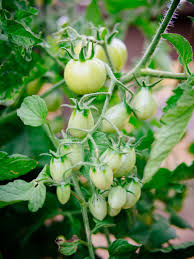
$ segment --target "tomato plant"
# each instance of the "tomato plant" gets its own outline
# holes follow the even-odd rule
[[[193,231],[193,226],[179,214],[187,196],[188,188],[186,180],[193,179],[194,164],[182,163],[182,158],[176,158],[176,165],[172,171],[164,162],[190,129],[190,123],[194,106],[194,76],[192,72],[193,52],[189,41],[179,34],[170,32],[172,20],[176,31],[175,13],[178,20],[180,0],[121,1],[107,0],[75,1],[45,1],[1,0],[0,4],[1,30],[0,53],[0,184],[0,225],[2,240],[0,246],[0,258],[32,259],[41,258],[57,258],[61,256],[77,259],[89,259],[100,258],[99,249],[106,251],[110,259],[131,258],[188,258],[193,256],[194,241],[173,245],[177,236],[176,227]],[[138,42],[131,24],[144,34],[143,53],[131,61]],[[175,49],[178,55],[177,65],[181,70],[172,69],[171,46]],[[96,246],[94,240],[100,232],[107,242],[100,247]],[[168,86],[173,81],[173,92]],[[194,2],[190,0],[186,3],[191,6]],[[192,24],[194,18],[188,18]],[[181,3],[183,11],[185,3]],[[162,107],[165,98],[166,104]]]

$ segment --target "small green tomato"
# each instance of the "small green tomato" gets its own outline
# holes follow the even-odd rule
[[[65,176],[66,178],[70,176],[72,171],[73,170],[69,169],[70,167],[71,169],[72,165],[70,161],[67,157],[63,157],[57,158],[52,157],[50,163],[50,173],[53,180],[57,182],[61,182],[62,181],[64,176],[64,172],[67,171],[65,174]]]
[[[91,213],[95,218],[99,220],[103,220],[106,217],[107,213],[107,204],[105,199],[104,199],[102,195],[99,195],[95,194],[90,198],[89,203],[89,208]]]
[[[108,109],[105,114],[105,117],[110,121],[120,130],[121,130],[124,128],[126,121],[129,117],[129,115],[127,111],[126,106],[124,103],[120,103],[120,104],[115,105]],[[108,121],[104,119],[102,122],[102,131],[108,133],[114,133],[115,131],[115,130],[112,126]]]
[[[141,186],[139,182],[136,182],[132,180],[125,188],[125,189],[130,192],[127,192],[127,194],[126,201],[122,208],[125,209],[131,208],[132,207],[136,204],[140,197],[141,193]]]
[[[152,94],[150,89],[147,88],[149,87],[142,87],[139,92],[135,95],[133,102],[133,107],[136,114],[139,119],[144,120],[151,118],[155,113],[157,109],[157,104]]]
[[[101,156],[100,158],[102,162],[106,163],[112,170],[114,175],[117,171],[118,171],[121,165],[121,155],[117,152],[113,150],[109,149],[107,149]]]
[[[67,203],[70,197],[71,191],[70,185],[69,184],[67,185],[63,185],[57,186],[56,191],[57,197],[60,203],[64,205],[66,203]]]
[[[104,84],[106,79],[106,71],[104,63],[101,60],[94,58],[93,59],[87,60],[83,62],[79,61],[70,60],[67,64],[65,68],[64,74],[65,80],[69,88],[75,93],[81,95],[95,92],[99,90]]]
[[[70,117],[68,124],[68,128],[78,128],[86,130],[89,130],[93,128],[94,124],[94,120],[91,112],[88,108],[88,110],[81,110],[81,111],[74,109]],[[73,129],[69,131],[73,137],[82,138],[86,136],[87,134],[86,132],[74,129]]]
[[[121,166],[118,171],[114,174],[114,177],[120,177],[128,175],[131,172],[135,165],[136,161],[136,154],[134,148],[126,147],[125,147],[120,151],[125,152],[126,152],[126,154],[122,154],[121,159]]]
[[[63,100],[63,96],[61,92],[59,91],[54,91],[43,99],[45,100],[45,101],[49,112],[53,112],[59,109],[61,104],[62,104]]]
[[[108,212],[109,216],[113,217],[118,215],[120,213],[121,209],[122,208],[116,209],[114,209],[109,206],[108,207]]]
[[[99,166],[101,167],[91,168],[90,169],[89,174],[92,181],[96,187],[102,190],[104,190],[109,189],[113,182],[113,174],[112,169],[108,166]]]
[[[122,208],[122,207],[125,203],[126,202],[126,198],[127,194],[125,189],[120,186],[116,186],[118,187],[113,187],[110,191],[108,195],[108,203],[110,207],[114,209],[118,209]]]

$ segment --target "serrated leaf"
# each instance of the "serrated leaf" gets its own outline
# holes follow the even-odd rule
[[[43,125],[46,121],[46,117],[48,112],[46,104],[44,100],[38,96],[37,95],[33,95],[25,98],[20,108],[17,110],[17,114],[26,126],[27,125],[34,126],[34,127]]]
[[[96,219],[92,219],[94,220],[96,224],[94,228],[92,229],[92,233],[94,233],[98,230],[103,227],[114,227],[115,225],[113,222],[106,220],[101,221]]]
[[[183,93],[183,89],[179,86],[177,88],[173,90],[174,94],[171,96],[170,97],[167,101],[166,103],[167,105],[163,108],[163,112],[167,112],[170,109],[176,106],[177,101],[179,100]]]
[[[0,152],[0,180],[10,180],[18,177],[27,173],[36,167],[37,165],[36,161],[23,155],[16,154],[9,156],[8,155],[6,152]]]
[[[129,242],[123,239],[118,239],[114,241],[108,248],[108,249],[110,256],[116,255],[120,255],[127,254],[129,257],[130,253],[131,253],[135,252],[141,245],[139,246],[133,245],[129,243],[127,243]]]
[[[162,117],[163,124],[156,134],[155,140],[152,146],[150,157],[147,163],[144,171],[144,175],[143,179],[144,183],[150,181],[154,174],[156,173],[162,162],[168,155],[174,146],[180,141],[182,137],[185,132],[187,125],[192,115],[194,107],[194,91],[192,88],[194,84],[194,76],[191,76],[187,81],[182,84],[182,87],[184,91],[182,95],[178,101],[176,107],[168,110]]]
[[[31,211],[34,212],[36,211],[43,206],[45,199],[46,192],[46,188],[42,183],[38,183],[34,181],[30,182],[29,183],[22,180],[16,180],[13,182],[11,182],[5,185],[1,185],[0,188],[0,208],[12,204],[23,201],[29,201],[29,205],[28,206]]]
[[[44,184],[40,183],[36,185],[33,189],[31,193],[31,198],[29,200],[28,207],[31,212],[36,212],[40,207],[41,209],[45,201],[46,195],[46,188]]]
[[[192,61],[193,55],[192,48],[189,42],[182,36],[178,34],[172,33],[167,33],[162,35],[163,38],[168,40],[175,48],[180,56],[182,61],[187,65],[188,64]]]
[[[88,19],[88,21],[93,23],[96,27],[97,26],[104,23],[102,17],[101,13],[101,9],[100,9],[98,4],[99,4],[97,0],[92,0],[86,10],[85,17],[87,21]]]
[[[14,17],[16,20],[20,20],[28,17],[33,15],[37,15],[38,14],[38,10],[37,9],[30,7],[32,8],[30,8],[27,10],[22,9],[18,10],[14,16]]]
[[[48,165],[45,165],[43,169],[41,171],[36,179],[36,180],[40,181],[38,180],[47,180],[51,179],[50,176],[49,169]]]

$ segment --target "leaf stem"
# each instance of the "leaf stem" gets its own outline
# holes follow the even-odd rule
[[[84,202],[80,202],[82,214],[83,219],[85,228],[86,235],[88,243],[88,248],[90,256],[91,259],[95,259],[92,243],[91,237],[91,233],[89,225],[89,221],[87,212],[87,208],[85,200],[83,195],[80,189],[77,177],[76,175],[73,175],[72,178],[75,189],[75,190],[78,195],[82,200]]]
[[[52,143],[55,147],[57,150],[58,145],[59,147],[59,142],[52,130],[48,122],[44,124],[43,127],[46,132]]]
[[[162,33],[165,31],[170,21],[175,10],[180,2],[180,0],[173,0],[169,8],[167,13],[157,31],[153,39],[145,52],[143,56],[139,62],[135,67],[135,68],[130,71],[122,78],[121,77],[121,81],[124,83],[128,82],[132,80],[134,76],[133,75],[137,73],[140,69],[141,68],[145,66],[150,61],[153,54],[158,45],[161,38]]]

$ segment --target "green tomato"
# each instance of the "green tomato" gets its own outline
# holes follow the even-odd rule
[[[108,149],[101,155],[100,160],[105,163],[112,169],[114,175],[117,171],[118,171],[121,165],[121,155],[117,152],[113,150],[109,149]]]
[[[127,111],[126,107],[124,103],[120,103],[120,104],[115,105],[108,109],[105,114],[105,117],[115,125],[119,130],[123,129],[127,119],[129,118],[129,115]],[[107,120],[103,120],[102,123],[102,131],[108,133],[114,133],[115,131],[115,130],[112,126]]]
[[[141,186],[139,182],[136,182],[132,180],[125,188],[125,189],[130,192],[127,192],[127,194],[126,201],[122,208],[125,209],[131,208],[132,207],[136,204],[140,197],[141,193]]]
[[[67,203],[70,197],[71,191],[70,185],[68,184],[69,185],[65,185],[57,186],[56,191],[57,197],[60,203],[64,205],[66,203]]]
[[[106,166],[99,166],[101,167],[91,168],[90,169],[89,174],[92,181],[96,187],[102,190],[104,190],[109,189],[113,182],[113,173],[110,167]]]
[[[60,155],[64,155],[67,154],[67,156],[70,160],[72,165],[73,166],[79,163],[84,161],[84,156],[83,149],[82,145],[78,144],[70,144],[72,145],[62,146],[61,146],[59,151]],[[74,171],[78,171],[81,167],[81,165],[78,166],[73,168],[72,170]]]
[[[136,162],[136,154],[134,148],[126,147],[121,150],[122,152],[126,152],[126,154],[122,154],[121,159],[121,166],[118,171],[114,174],[114,177],[120,177],[128,175],[128,173],[130,173],[134,167]]]
[[[101,61],[106,62],[107,62],[106,54],[105,53],[102,47],[103,46],[97,45],[95,45],[94,49],[95,55],[94,53],[94,58],[100,59]],[[82,43],[80,40],[76,46],[75,46],[74,50],[77,55],[79,55],[80,51],[81,51]],[[88,58],[91,54],[92,48],[92,44],[90,41],[89,46],[87,54]]]
[[[50,173],[53,180],[57,182],[61,182],[63,179],[64,173],[67,169],[68,170],[65,174],[65,176],[66,178],[70,176],[72,171],[71,168],[69,171],[68,169],[73,166],[72,165],[70,161],[67,157],[63,157],[57,158],[52,157],[50,163]]]
[[[99,220],[103,220],[106,217],[107,213],[107,205],[106,201],[103,197],[102,195],[92,194],[94,195],[90,198],[89,203],[89,208],[91,213],[95,218]]]
[[[122,208],[116,209],[114,209],[109,206],[108,207],[108,212],[109,216],[113,217],[118,215],[120,213],[121,209]]]
[[[116,38],[114,38],[108,46],[108,52],[112,61],[113,65],[116,70],[116,71],[120,71],[122,69],[126,62],[127,58],[127,49],[124,43],[120,40]]]
[[[92,93],[97,91],[104,85],[106,78],[106,71],[104,63],[100,60],[94,58],[90,60],[86,60],[85,62],[70,60],[67,64],[65,68],[64,75],[67,85],[74,93],[82,95],[85,94]]]
[[[53,92],[44,98],[45,101],[49,112],[53,112],[59,109],[61,104],[62,104],[63,100],[63,96],[60,91],[55,91]]]
[[[78,128],[86,130],[89,130],[93,128],[94,126],[94,120],[92,114],[90,110],[83,110],[79,111],[75,109],[74,109],[70,117],[68,124],[68,128]],[[82,138],[86,136],[87,134],[86,132],[74,129],[73,129],[69,131],[73,137]]]
[[[127,194],[125,189],[120,186],[116,186],[118,187],[113,187],[110,191],[108,195],[108,203],[110,207],[114,209],[118,209],[122,208],[122,207],[125,203],[126,202],[126,198]]]
[[[139,92],[135,95],[133,102],[133,107],[136,114],[139,119],[144,120],[151,118],[155,113],[157,109],[157,104],[155,100],[152,95],[151,90],[146,87],[142,87]]]

